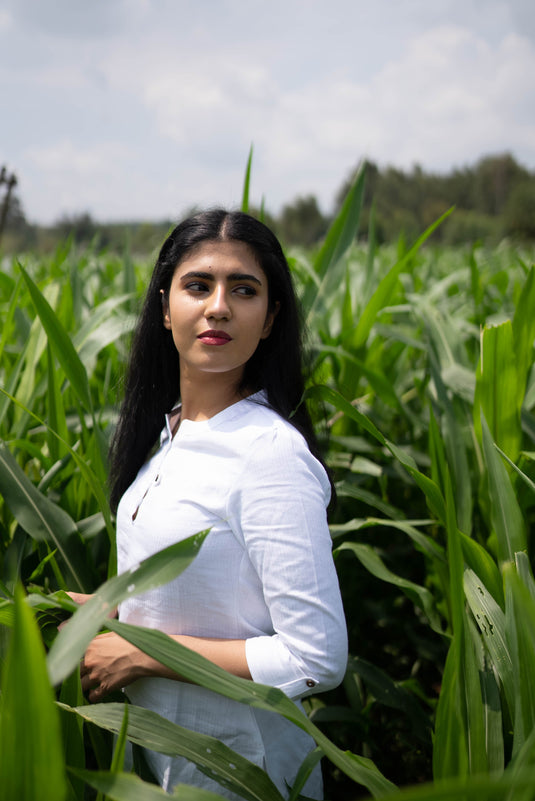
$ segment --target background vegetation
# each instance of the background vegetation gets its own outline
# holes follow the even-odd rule
[[[228,696],[281,713],[312,733],[320,750],[305,763],[290,798],[297,799],[306,771],[325,753],[326,797],[334,801],[371,796],[406,799],[533,799],[535,795],[535,587],[531,536],[535,498],[535,381],[533,345],[535,337],[535,274],[532,250],[505,241],[494,247],[445,246],[437,238],[459,211],[433,223],[418,239],[378,245],[376,216],[369,214],[365,242],[355,241],[368,207],[364,172],[357,173],[334,220],[319,245],[287,249],[309,329],[312,377],[307,393],[337,486],[338,503],[332,518],[333,540],[349,628],[351,657],[342,687],[307,701],[305,718],[280,693],[230,677],[157,633],[106,620],[108,608],[127,595],[168,579],[194,558],[202,536],[150,560],[133,576],[114,578],[114,532],[106,497],[106,447],[114,417],[129,334],[152,264],[98,246],[78,247],[71,237],[48,255],[27,254],[19,261],[4,258],[0,275],[0,596],[0,780],[9,797],[24,799],[147,799],[164,797],[158,789],[128,774],[125,740],[188,756],[244,798],[281,801],[266,775],[223,747],[164,723],[114,697],[102,704],[88,705],[81,694],[76,667],[89,639],[106,624],[187,676]],[[99,592],[57,635],[57,622],[73,609],[64,588]],[[182,788],[180,798],[211,799],[210,794]],[[247,180],[242,207],[248,207]]]
[[[505,236],[519,242],[535,242],[535,173],[523,167],[508,153],[485,156],[474,165],[456,169],[447,174],[429,174],[417,165],[409,172],[391,167],[381,169],[373,163],[367,164],[367,180],[358,234],[361,239],[367,237],[372,212],[374,216],[375,237],[378,243],[396,242],[402,234],[408,242],[413,240],[447,209],[456,206],[456,213],[435,232],[433,241],[448,244],[473,243],[480,240],[495,247]],[[51,252],[70,235],[78,245],[87,245],[95,239],[99,246],[119,250],[127,247],[133,254],[144,255],[150,253],[160,244],[171,224],[172,220],[116,223],[97,222],[86,212],[64,216],[52,226],[46,227],[32,224],[26,219],[20,198],[13,187],[5,221],[4,252],[18,252],[34,248],[41,252]],[[357,172],[353,170],[337,193],[332,212],[323,213],[314,195],[300,196],[288,203],[276,215],[264,209],[264,217],[286,246],[313,247],[319,245],[340,209]]]

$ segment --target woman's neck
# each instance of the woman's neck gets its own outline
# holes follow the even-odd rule
[[[233,404],[251,394],[247,391],[242,391],[236,377],[223,374],[212,373],[203,375],[202,380],[192,380],[188,377],[181,374],[180,387],[181,409],[180,420],[200,421],[209,419]]]

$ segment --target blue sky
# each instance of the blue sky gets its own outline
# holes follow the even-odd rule
[[[509,151],[525,166],[535,170],[535,4],[530,0],[293,0],[76,0],[4,0],[0,6],[0,162],[16,172],[24,208],[29,219],[48,224],[63,215],[88,211],[98,220],[177,218],[192,205],[239,204],[248,149],[254,143],[251,199],[275,212],[298,195],[313,193],[327,212],[341,183],[363,157],[409,170],[415,164],[439,172],[473,163],[483,155]]]

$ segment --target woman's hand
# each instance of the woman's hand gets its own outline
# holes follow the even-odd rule
[[[66,593],[71,599],[73,601],[79,605],[83,605],[93,597],[93,594],[77,593],[78,592],[67,591]]]
[[[112,632],[108,632],[95,637],[88,647],[80,665],[80,672],[82,688],[91,702],[98,702],[106,695],[127,686],[140,677],[151,674],[148,665],[153,660],[127,641]]]
[[[94,594],[79,593],[71,591],[67,591],[66,594],[70,597],[72,601],[81,606],[86,603],[94,597]],[[116,618],[118,614],[117,607],[114,607],[109,613],[107,617],[110,618]]]

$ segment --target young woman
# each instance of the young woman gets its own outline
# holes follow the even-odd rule
[[[118,570],[123,571],[163,548],[204,529],[211,529],[195,561],[173,582],[121,604],[118,616],[122,621],[159,629],[233,674],[283,689],[297,704],[304,696],[336,686],[343,677],[347,655],[346,630],[326,517],[331,488],[304,404],[300,404],[303,387],[298,313],[288,266],[278,241],[266,226],[244,213],[215,210],[198,214],[177,226],[161,248],[134,338],[124,400],[111,450],[112,506],[117,509]],[[132,703],[152,709],[187,728],[214,736],[266,770],[284,797],[313,742],[304,732],[274,713],[257,710],[188,683],[111,632],[95,638],[87,650],[81,668],[83,688],[95,702],[114,689],[124,688]],[[147,752],[147,759],[160,784],[169,790],[179,782],[201,786],[234,798],[185,759]],[[311,776],[303,792],[311,798],[323,798],[319,769]]]

